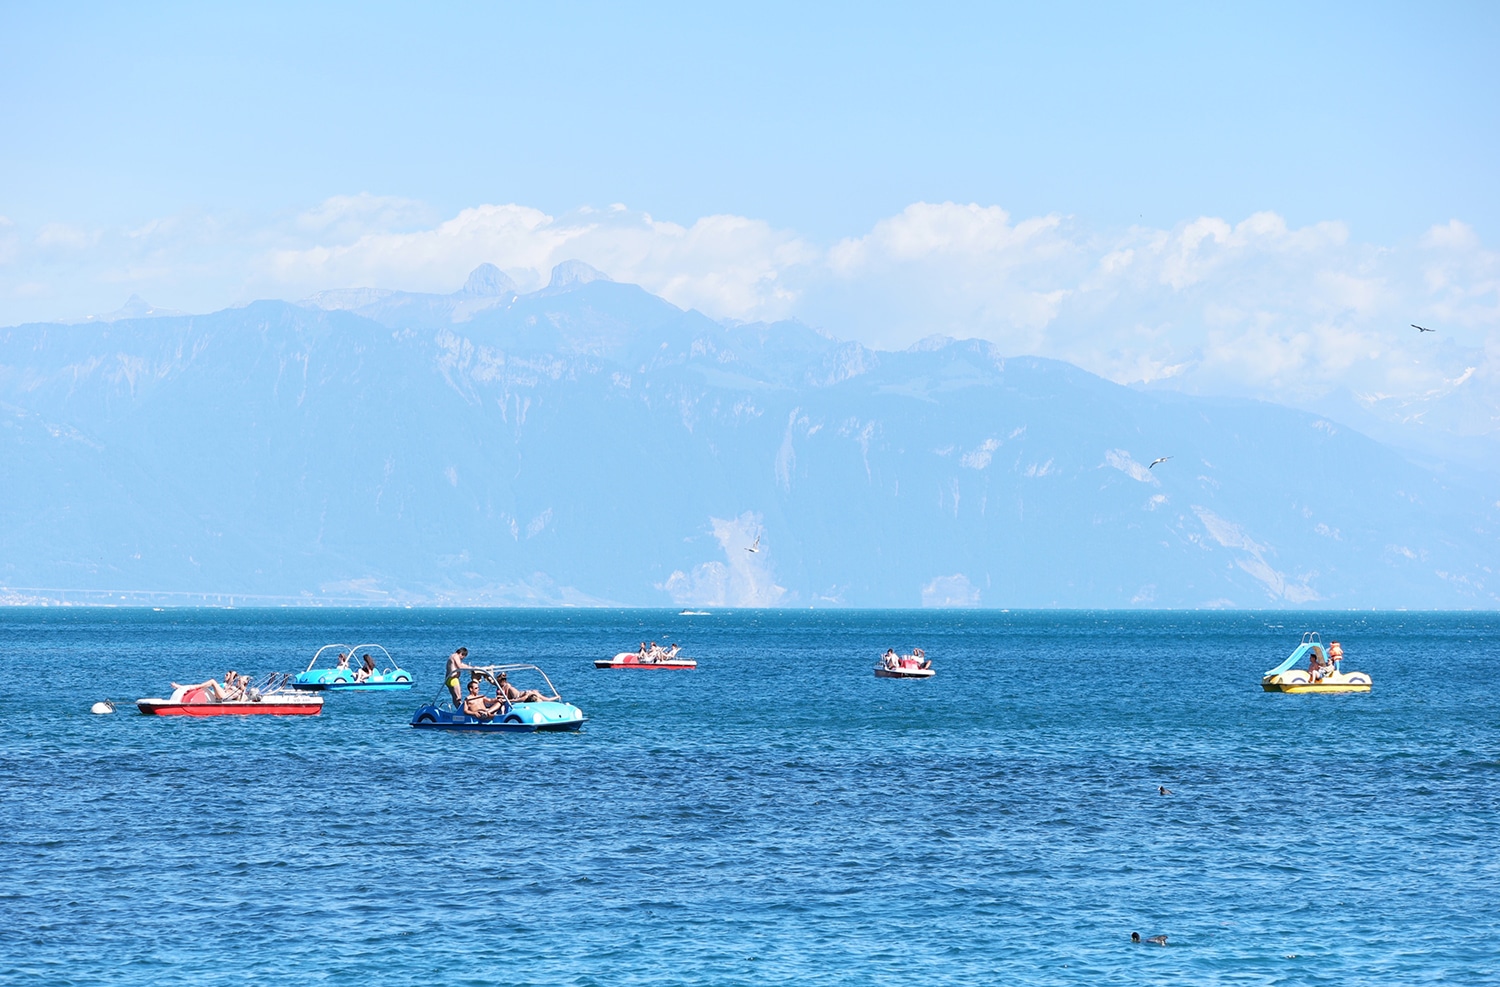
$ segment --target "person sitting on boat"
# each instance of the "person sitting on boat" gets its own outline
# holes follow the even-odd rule
[[[362,682],[366,681],[376,668],[375,662],[370,654],[366,653],[363,657],[361,667],[355,671],[354,677],[356,682]]]
[[[519,690],[508,682],[506,672],[501,672],[496,680],[497,692],[507,700],[513,703],[518,702],[535,702],[544,701],[546,697],[536,690]]]
[[[347,670],[349,667],[350,659],[350,655],[341,652],[338,656],[337,668],[341,670]]]
[[[467,647],[460,647],[448,657],[445,674],[445,684],[449,690],[455,708],[461,708],[463,704],[463,697],[460,691],[460,671],[472,669],[464,660],[468,654]]]
[[[490,719],[504,705],[503,701],[497,700],[491,701],[480,692],[479,673],[471,671],[469,678],[467,694],[462,704],[462,711],[467,714],[482,719]]]
[[[931,660],[926,658],[924,649],[916,648],[913,654],[914,658],[919,662],[918,667],[921,669],[929,669],[932,663]]]
[[[1317,682],[1323,677],[1325,668],[1319,648],[1312,648],[1309,652],[1309,682]]]
[[[680,646],[674,642],[666,654],[666,659],[675,659],[680,652]]]

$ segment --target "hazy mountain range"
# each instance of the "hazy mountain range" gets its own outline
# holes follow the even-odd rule
[[[244,602],[837,606],[1494,607],[1500,600],[1500,505],[1485,479],[1412,461],[1339,423],[1278,406],[1125,388],[1054,360],[1003,357],[986,343],[934,338],[903,352],[880,352],[825,337],[795,322],[727,327],[573,262],[559,266],[547,288],[527,295],[488,264],[451,296],[368,290],[324,292],[300,304],[267,301],[203,316],[150,315],[149,305],[79,325],[35,324],[0,330],[0,595],[14,602],[69,599],[190,602],[189,594],[231,594]]]

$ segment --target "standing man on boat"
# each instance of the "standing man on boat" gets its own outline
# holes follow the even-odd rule
[[[467,647],[460,647],[447,658],[445,677],[445,685],[449,688],[454,707],[462,710],[463,702],[463,697],[460,690],[460,673],[471,668],[464,660],[468,653]]]

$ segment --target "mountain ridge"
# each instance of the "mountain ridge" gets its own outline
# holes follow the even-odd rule
[[[904,351],[875,351],[793,323],[726,326],[629,285],[594,277],[520,295],[485,271],[478,295],[380,295],[352,309],[264,301],[216,313],[76,325],[38,324],[0,329],[0,436],[12,481],[0,503],[0,594],[36,588],[217,593],[281,600],[448,604],[775,606],[1495,606],[1496,506],[1459,471],[1436,473],[1330,419],[1267,404],[1124,388],[1064,362],[1003,355],[989,342],[932,338]],[[462,296],[489,304],[465,311]]]

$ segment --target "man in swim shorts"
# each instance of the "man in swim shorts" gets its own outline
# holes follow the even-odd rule
[[[463,708],[463,696],[460,690],[460,672],[472,668],[463,660],[467,657],[468,651],[466,647],[460,647],[448,657],[445,675],[445,685],[449,688],[454,707]]]

